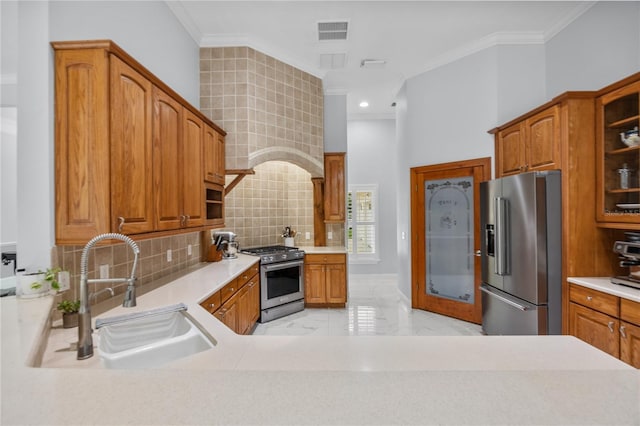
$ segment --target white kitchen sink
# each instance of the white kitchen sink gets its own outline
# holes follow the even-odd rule
[[[210,336],[206,335],[184,311],[175,311],[164,313],[154,313],[117,321],[106,325],[102,325],[98,331],[99,335],[98,352],[104,367],[114,369],[129,369],[154,368],[179,359],[188,356],[214,348],[215,342]]]

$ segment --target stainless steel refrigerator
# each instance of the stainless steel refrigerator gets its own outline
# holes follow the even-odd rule
[[[561,240],[562,236],[561,209],[561,171],[542,171],[525,173],[480,183],[481,203],[481,225],[484,235],[481,246],[482,258],[482,325],[484,333],[491,335],[534,335],[561,334]]]

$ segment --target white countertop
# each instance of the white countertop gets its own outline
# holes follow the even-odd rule
[[[59,347],[58,367],[30,368],[25,365],[46,324],[53,297],[23,301],[9,296],[2,299],[2,399],[0,424],[345,424],[640,424],[640,372],[571,336],[524,336],[426,337],[404,336],[332,337],[291,336],[237,336],[196,304],[250,265],[256,258],[242,255],[238,260],[214,263],[138,298],[138,310],[182,302],[189,306],[189,312],[217,341],[216,347],[156,370],[107,370],[100,368],[97,355],[79,369],[74,352]],[[122,313],[122,307],[98,316],[105,317]]]
[[[577,284],[589,288],[637,302],[640,302],[640,289],[636,289],[631,287],[611,283],[610,278],[608,277],[569,277],[567,280],[571,283]]]

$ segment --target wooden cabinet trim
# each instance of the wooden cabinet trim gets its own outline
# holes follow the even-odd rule
[[[553,106],[567,101],[573,99],[591,99],[599,95],[597,91],[568,91],[555,97],[551,100],[530,111],[487,131],[490,134],[494,135],[504,129],[512,126]]]

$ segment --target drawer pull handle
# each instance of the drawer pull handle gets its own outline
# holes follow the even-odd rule
[[[210,305],[210,308],[214,308],[215,306],[214,302],[213,304],[212,302]]]
[[[614,331],[614,323],[613,321],[609,321],[608,323],[608,327],[611,333],[615,332]]]
[[[587,301],[592,301],[593,297],[592,296],[588,296],[586,297]]]
[[[123,217],[118,217],[119,223],[118,228],[118,232],[122,232],[123,226],[125,223],[125,218]]]
[[[625,326],[623,325],[621,326],[620,327],[620,331],[621,335],[623,338],[627,338],[625,331]]]

